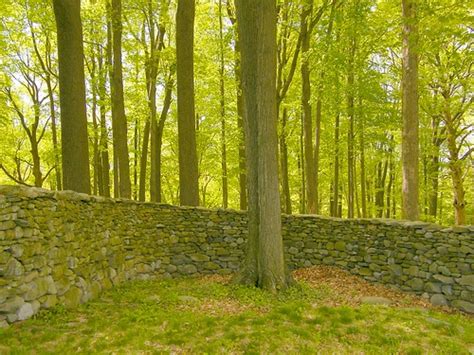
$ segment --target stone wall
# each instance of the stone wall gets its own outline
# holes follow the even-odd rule
[[[180,207],[123,200],[108,199],[65,191],[59,192],[14,186],[0,186],[0,326],[30,317],[41,308],[48,308],[58,304],[73,307],[98,295],[101,291],[125,280],[147,278],[158,275],[165,277],[212,273],[228,274],[237,271],[244,254],[246,235],[246,214],[238,211]],[[422,294],[436,304],[448,304],[469,312],[474,312],[474,227],[457,227],[444,229],[427,223],[372,219],[368,220],[351,220],[295,215],[283,217],[283,231],[287,260],[291,268],[323,264],[339,266],[370,281],[393,285],[403,290]]]

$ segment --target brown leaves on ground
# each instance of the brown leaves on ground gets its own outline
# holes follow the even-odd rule
[[[304,281],[313,287],[327,287],[331,294],[331,298],[322,300],[325,305],[334,306],[346,305],[349,306],[357,306],[361,304],[361,299],[368,296],[383,297],[392,301],[391,306],[398,307],[418,307],[442,310],[448,312],[453,312],[450,308],[446,307],[441,308],[433,306],[429,301],[418,296],[390,288],[384,285],[371,283],[358,276],[353,275],[346,271],[335,267],[325,266],[314,266],[314,267],[299,269],[293,272],[294,278],[298,281]]]
[[[437,307],[432,305],[428,300],[416,295],[401,291],[395,288],[380,284],[371,283],[358,276],[353,275],[349,272],[336,267],[326,266],[312,266],[314,267],[304,268],[293,271],[293,276],[296,281],[301,281],[305,282],[315,289],[323,290],[321,300],[313,306],[328,306],[332,307],[343,306],[347,306],[356,307],[362,304],[363,297],[382,297],[391,301],[390,306],[393,307],[434,309],[448,313],[456,313],[456,310],[449,307]],[[230,299],[210,300],[200,300],[199,304],[193,305],[201,311],[211,314],[237,314],[250,309],[257,310],[249,305],[240,304],[237,300]],[[227,284],[231,283],[232,275],[208,275],[201,278],[204,283],[214,283]],[[261,309],[259,311],[265,311]]]

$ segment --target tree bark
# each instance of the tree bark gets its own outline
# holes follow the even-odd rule
[[[80,0],[53,0],[54,11],[56,20],[58,49],[59,75],[61,119],[62,162],[63,180],[63,188],[85,193],[90,193],[90,175],[88,155],[88,142],[85,89],[83,40],[82,39],[82,27],[80,15]]]
[[[225,115],[225,86],[224,77],[225,74],[224,69],[225,67],[224,54],[223,21],[222,4],[222,0],[219,0],[219,29],[220,51],[220,66],[219,70],[220,78],[220,98],[221,132],[221,157],[222,179],[222,199],[223,207],[226,208],[228,207],[228,187],[227,164],[226,130]]]
[[[112,121],[114,149],[114,156],[117,170],[113,172],[118,175],[118,189],[119,197],[126,198],[131,198],[131,186],[128,145],[127,128],[127,121],[125,113],[123,86],[122,61],[122,35],[121,0],[112,0],[111,13],[112,35],[113,63],[111,88],[112,106]]]
[[[288,146],[286,140],[286,126],[288,119],[288,114],[286,106],[283,110],[282,121],[282,131],[280,137],[280,161],[281,171],[282,187],[284,203],[284,210],[286,214],[292,214],[292,207],[290,191],[289,182],[288,159]]]
[[[355,37],[351,37],[351,41],[348,66],[347,91],[347,111],[349,122],[349,127],[347,139],[347,149],[348,187],[348,218],[354,218],[354,192],[355,188],[354,179],[354,138],[354,71],[354,65],[356,46],[356,42]]]
[[[178,5],[176,17],[176,48],[177,70],[178,142],[179,140],[179,173],[180,201],[181,205],[187,205],[194,206],[199,204],[198,169],[196,146],[195,111],[194,100],[194,67],[193,53],[195,5],[194,0],[178,0]]]
[[[239,34],[242,45],[242,82],[244,98],[244,113],[249,199],[249,234],[247,255],[240,276],[240,282],[257,286],[275,292],[288,286],[289,279],[286,274],[281,227],[280,200],[279,196],[277,146],[278,142],[277,131],[276,76],[276,3],[272,0],[252,1],[238,0],[237,7]]]
[[[110,197],[110,166],[108,146],[108,133],[106,121],[106,113],[107,109],[105,104],[107,99],[106,96],[107,91],[106,86],[107,70],[104,69],[102,56],[100,52],[98,58],[99,80],[99,89],[98,87],[99,97],[100,135],[99,139],[100,153],[100,157],[102,169],[102,185],[99,191],[100,195],[107,197]]]
[[[246,167],[245,144],[243,117],[243,105],[242,88],[241,71],[240,48],[240,40],[236,26],[236,19],[229,1],[227,1],[227,10],[230,21],[234,27],[235,35],[235,45],[234,49],[235,61],[235,75],[237,87],[237,125],[239,133],[239,143],[238,147],[239,163],[239,194],[240,210],[247,210],[247,180]]]
[[[313,153],[313,133],[312,110],[310,102],[311,96],[310,74],[308,60],[310,40],[310,33],[308,33],[308,13],[312,13],[312,2],[308,5],[306,4],[301,16],[302,50],[301,76],[302,80],[302,106],[303,116],[304,138],[304,153],[306,180],[306,209],[308,213],[312,214],[316,213],[317,207],[317,200],[315,178],[315,161]]]
[[[419,192],[418,180],[419,168],[419,158],[418,133],[419,129],[418,118],[418,56],[417,51],[418,41],[418,37],[416,21],[416,0],[402,0],[403,34],[402,77],[402,114],[403,120],[402,143],[402,213],[404,219],[415,220],[419,219],[419,208],[418,204]]]

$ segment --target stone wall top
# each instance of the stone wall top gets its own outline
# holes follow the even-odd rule
[[[82,202],[107,203],[113,204],[118,203],[136,205],[154,205],[162,208],[166,208],[182,210],[204,210],[217,211],[221,213],[242,214],[246,214],[246,211],[237,210],[231,209],[184,206],[179,206],[161,203],[139,201],[121,198],[111,198],[75,192],[70,190],[56,191],[40,188],[17,185],[0,185],[0,203],[2,199],[2,195],[10,199],[14,198],[25,199],[35,199],[44,198],[58,201],[62,200]],[[303,214],[294,214],[290,215],[282,214],[285,219],[306,219],[309,221],[321,220],[345,224],[380,225],[403,227],[413,230],[421,229],[427,231],[436,231],[456,233],[469,233],[474,232],[474,225],[456,226],[448,227],[429,222],[401,220],[382,218],[342,218],[319,215]]]

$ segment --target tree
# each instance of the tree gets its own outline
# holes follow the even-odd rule
[[[128,146],[127,139],[127,121],[125,113],[123,86],[122,61],[122,21],[121,14],[122,10],[121,0],[112,0],[110,12],[112,31],[112,53],[113,59],[112,64],[111,87],[112,111],[112,120],[113,140],[115,168],[114,174],[118,180],[118,197],[131,198],[131,187]]]
[[[179,158],[179,171],[180,201],[181,205],[187,205],[194,206],[199,204],[198,173],[198,169],[196,149],[196,135],[195,118],[194,95],[194,65],[193,54],[195,5],[194,0],[178,0],[178,5],[176,17],[176,49],[177,71],[177,90]]]
[[[88,141],[85,90],[82,29],[80,13],[80,0],[54,0],[53,3],[56,22],[58,49],[61,126],[61,136],[63,185],[64,189],[71,189],[79,192],[90,193],[90,176],[88,154]]]
[[[239,0],[237,4],[237,12],[239,36],[241,43],[242,84],[244,100],[244,120],[248,177],[249,227],[248,250],[239,281],[250,285],[254,285],[275,292],[288,286],[289,279],[286,274],[281,227],[280,203],[278,177],[277,142],[276,64],[276,3],[272,0],[253,1]]]
[[[418,159],[419,154],[418,137],[419,128],[418,119],[418,56],[417,51],[418,41],[418,37],[416,21],[416,0],[402,0],[403,34],[402,77],[402,116],[403,120],[402,145],[402,175],[403,173],[402,199],[403,205],[402,210],[403,218],[413,220],[417,220],[419,216],[418,199],[419,195],[418,176],[419,166]]]

